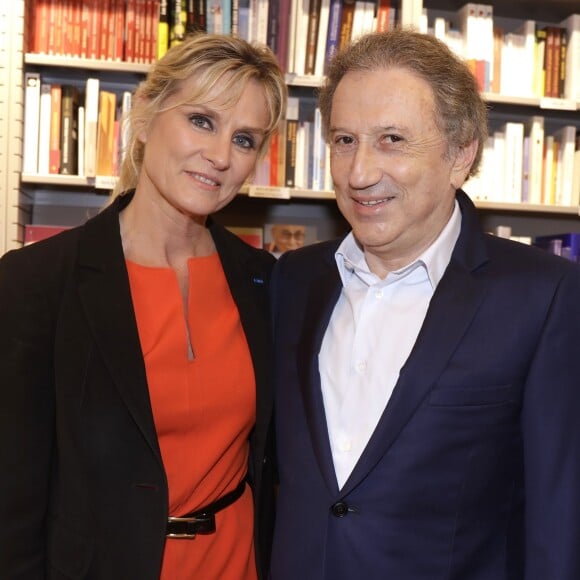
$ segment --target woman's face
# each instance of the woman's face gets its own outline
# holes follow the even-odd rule
[[[238,101],[226,108],[222,104],[224,100],[220,96],[223,89],[223,80],[218,82],[211,90],[205,103],[195,104],[184,104],[195,85],[195,79],[190,79],[183,84],[178,92],[171,96],[165,103],[167,110],[158,114],[149,126],[138,136],[145,145],[144,159],[137,187],[138,196],[147,196],[160,203],[164,211],[183,214],[189,217],[204,217],[226,206],[239,191],[242,185],[254,169],[269,121],[268,107],[263,87],[255,80],[248,81]]]

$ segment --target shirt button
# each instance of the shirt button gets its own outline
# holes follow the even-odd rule
[[[383,296],[383,292],[382,290],[378,290],[375,292],[375,296],[377,299],[381,299]]]
[[[365,373],[367,366],[367,365],[366,361],[358,361],[356,365],[356,368],[357,372],[362,373],[360,374]]]
[[[351,451],[352,445],[350,440],[345,439],[345,440],[340,441],[339,446],[340,451],[345,452]]]
[[[348,512],[348,507],[346,503],[342,501],[338,501],[340,502],[337,502],[331,506],[331,511],[334,516],[338,518],[341,518],[346,516]]]

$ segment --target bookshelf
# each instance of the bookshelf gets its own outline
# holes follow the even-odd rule
[[[94,213],[100,199],[104,201],[115,180],[111,176],[43,175],[23,172],[23,151],[25,103],[24,74],[38,71],[47,82],[77,84],[81,89],[86,78],[96,76],[102,86],[117,92],[132,89],[145,74],[149,65],[143,62],[128,62],[33,53],[28,50],[32,26],[28,21],[30,0],[13,0],[2,4],[0,11],[0,28],[4,41],[0,43],[0,223],[0,254],[23,244],[25,224],[33,223],[35,206],[57,221],[59,211],[71,220],[85,218]],[[348,228],[337,210],[330,190],[257,185],[244,188],[236,200],[216,217],[217,221],[230,226],[252,226],[290,219],[316,225],[320,239],[342,234]],[[492,230],[499,225],[510,225],[515,235],[540,235],[570,231],[580,232],[579,205],[546,205],[535,203],[507,203],[498,201],[476,200],[485,228]],[[493,127],[505,122],[523,120],[533,115],[542,115],[550,132],[570,123],[580,129],[580,100],[529,95],[510,95],[489,91],[482,94],[490,106],[490,120]],[[542,25],[558,24],[571,14],[580,13],[580,0],[555,0],[548,3],[537,0],[514,0],[508,3],[496,0],[488,3],[493,6],[494,16],[502,26],[513,27],[525,19],[533,19]],[[459,0],[393,0],[391,5],[397,11],[396,22],[421,28],[425,23],[425,8],[427,12],[427,24],[431,26],[437,16],[453,19],[465,1]],[[300,74],[291,71],[287,74],[290,96],[314,100],[321,76]],[[284,0],[278,0],[281,11]]]

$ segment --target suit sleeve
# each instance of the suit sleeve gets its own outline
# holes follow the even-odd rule
[[[525,580],[578,580],[580,576],[580,267],[562,279],[555,293],[526,383],[522,416],[522,432],[524,449],[525,507]]]
[[[39,276],[40,267],[26,250],[19,250],[5,255],[0,261],[0,468],[2,474],[0,478],[0,574],[3,580],[29,580],[43,578],[45,566],[45,525],[49,488],[49,477],[54,435],[54,402],[52,353],[53,345],[53,327],[45,284]]]

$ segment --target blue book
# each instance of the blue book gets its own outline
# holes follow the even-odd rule
[[[328,32],[326,48],[325,65],[324,69],[326,73],[326,65],[334,55],[338,49],[340,38],[340,33],[342,10],[342,0],[331,0],[329,16]]]
[[[557,255],[561,256],[574,262],[580,263],[580,233],[565,233],[561,234],[558,234],[542,236],[537,236],[534,241],[534,245],[549,251]]]

